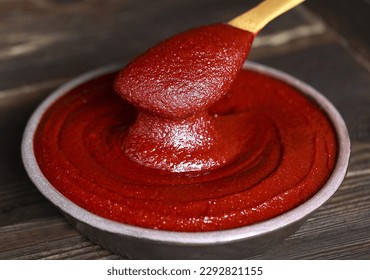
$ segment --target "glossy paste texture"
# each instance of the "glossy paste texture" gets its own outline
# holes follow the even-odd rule
[[[225,24],[220,23],[211,25],[199,27],[173,36],[153,47],[129,63],[119,74],[115,83],[115,91],[126,100],[138,108],[138,115],[135,123],[130,129],[123,142],[124,151],[131,160],[148,167],[176,172],[193,171],[217,168],[236,158],[244,138],[242,131],[232,131],[238,128],[231,124],[223,123],[222,128],[208,113],[206,109],[226,94],[248,55],[255,34],[250,33]]]
[[[208,231],[233,228],[251,224],[276,216],[302,203],[316,193],[325,183],[333,170],[336,159],[336,138],[331,124],[321,109],[295,89],[281,81],[253,71],[244,70],[239,73],[227,94],[207,111],[217,126],[225,127],[224,135],[240,139],[239,151],[235,159],[216,169],[210,170],[177,173],[145,167],[129,159],[123,150],[122,143],[137,115],[136,110],[117,96],[112,87],[116,73],[109,74],[85,83],[73,89],[54,103],[44,115],[35,134],[34,143],[36,159],[45,177],[66,197],[80,206],[102,217],[137,226],[174,231]],[[228,135],[242,132],[238,137]]]

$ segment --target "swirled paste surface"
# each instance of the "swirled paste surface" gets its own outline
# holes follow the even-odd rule
[[[35,134],[34,147],[37,161],[44,175],[56,189],[73,202],[93,213],[112,220],[142,227],[175,231],[208,231],[233,228],[251,224],[274,217],[295,207],[314,195],[325,183],[333,170],[336,160],[336,137],[328,119],[318,106],[305,97],[292,86],[263,74],[243,69],[236,78],[227,94],[208,110],[209,114],[226,137],[232,137],[231,133],[239,133],[240,149],[234,160],[216,169],[209,170],[177,173],[145,167],[129,159],[122,149],[122,142],[130,124],[136,119],[136,110],[116,95],[112,86],[117,73],[108,74],[87,82],[71,90],[52,105],[43,116]]]

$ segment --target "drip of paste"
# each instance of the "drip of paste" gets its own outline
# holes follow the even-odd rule
[[[140,56],[119,73],[110,73],[86,82],[72,89],[53,104],[44,114],[35,133],[34,148],[36,159],[44,175],[57,190],[79,206],[100,216],[120,222],[142,227],[175,231],[208,231],[234,228],[259,222],[274,217],[295,207],[310,198],[324,185],[334,168],[337,152],[335,133],[328,118],[317,106],[294,87],[261,73],[240,69],[249,49],[252,35],[223,24],[217,24],[187,32],[173,37]],[[117,95],[113,88],[114,81],[116,90],[127,102]]]
[[[215,24],[190,30],[172,37],[160,43],[135,59],[119,73],[115,83],[115,89],[119,95],[132,104],[139,110],[136,122],[131,127],[123,142],[124,150],[127,156],[137,163],[152,168],[162,169],[178,172],[202,170],[218,167],[229,162],[237,157],[243,144],[239,139],[243,139],[244,135],[229,131],[240,129],[232,124],[221,123],[206,111],[209,107],[226,94],[247,57],[254,37],[252,33],[235,28],[226,24]]]

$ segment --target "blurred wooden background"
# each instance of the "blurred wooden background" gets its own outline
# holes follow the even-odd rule
[[[181,1],[153,0],[0,0],[0,259],[118,259],[122,258],[99,247],[88,240],[66,222],[56,209],[38,192],[25,173],[20,156],[20,146],[23,130],[30,115],[42,99],[64,82],[86,71],[116,62],[125,63],[155,43],[173,34],[199,25],[228,20],[248,9],[258,2],[249,0],[186,0]],[[256,39],[250,59],[290,73],[315,87],[334,103],[347,123],[352,142],[351,164],[346,179],[337,193],[306,222],[298,232],[256,259],[370,259],[370,56],[369,1],[364,0],[350,1],[344,0],[332,1],[308,0],[304,6],[298,7],[271,23]]]

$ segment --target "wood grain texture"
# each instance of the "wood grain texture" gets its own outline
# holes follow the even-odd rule
[[[357,61],[365,67],[370,72],[370,31],[369,27],[370,7],[370,2],[366,0],[346,1],[348,0],[328,0],[324,1],[316,0],[307,1],[307,6],[311,8],[316,14],[323,18],[323,20],[337,32],[339,36],[345,40],[345,44],[349,51]]]
[[[263,259],[370,259],[370,240],[369,235],[370,213],[370,206],[369,202],[370,192],[370,144],[354,142],[352,147],[351,164],[346,179],[336,193],[323,207],[319,208],[309,220],[303,225],[301,229],[282,243],[277,245],[273,250],[268,253],[257,257]]]
[[[122,258],[101,248],[88,240],[64,220],[58,211],[38,192],[25,173],[20,156],[20,146],[23,130],[30,115],[42,99],[65,81],[85,71],[118,61],[124,63],[153,44],[175,33],[198,25],[228,20],[255,5],[258,1],[233,0],[176,1],[164,0],[152,1],[138,0],[110,1],[87,0],[83,1],[51,0],[2,0],[0,4],[0,148],[0,259],[118,259]],[[352,139],[352,151],[350,167],[346,179],[336,194],[305,223],[300,230],[256,259],[370,259],[370,82],[368,69],[353,56],[353,50],[346,42],[352,40],[350,35],[334,31],[305,8],[300,7],[280,17],[263,30],[256,40],[250,59],[272,66],[292,74],[314,86],[333,102],[345,119]],[[347,21],[348,27],[353,23]],[[325,13],[319,12],[325,18]]]

